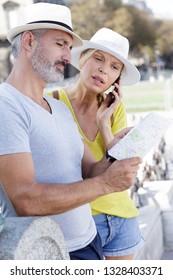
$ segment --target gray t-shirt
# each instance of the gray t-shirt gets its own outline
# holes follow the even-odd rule
[[[61,102],[50,97],[45,97],[51,107],[52,113],[50,113],[29,98],[24,95],[7,83],[0,84],[0,155],[16,153],[28,152],[32,153],[35,170],[36,181],[47,183],[70,183],[82,180],[81,169],[81,162],[83,155],[83,144],[77,127],[69,110],[66,105]],[[59,224],[66,240],[69,252],[77,250],[84,247],[92,241],[96,234],[95,224],[92,217],[89,203],[78,207],[64,213],[50,216],[51,218]],[[1,196],[0,203],[2,203],[2,209],[5,209],[8,214],[14,215],[12,208],[5,196],[2,198],[2,188],[0,194]]]

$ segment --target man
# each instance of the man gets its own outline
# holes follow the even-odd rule
[[[133,184],[141,159],[137,158],[121,161],[110,164],[104,158],[100,163],[95,162],[88,147],[83,142],[71,115],[67,107],[60,102],[49,97],[43,97],[43,90],[47,83],[56,82],[62,78],[65,65],[71,61],[71,48],[82,43],[81,39],[72,31],[71,22],[71,15],[69,10],[66,6],[42,3],[30,5],[22,14],[24,23],[12,29],[8,34],[8,38],[12,45],[13,54],[15,58],[13,68],[5,83],[1,84],[0,89],[0,183],[11,202],[18,216],[39,216],[50,215],[59,224],[66,240],[71,259],[102,259],[103,255],[99,237],[97,233],[88,202],[102,195],[117,191],[123,191]]]

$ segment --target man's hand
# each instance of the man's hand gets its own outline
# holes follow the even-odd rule
[[[103,180],[108,193],[113,192],[120,192],[125,190],[129,188],[134,184],[136,176],[137,176],[137,172],[142,162],[142,159],[138,157],[134,157],[136,158],[127,159],[118,161],[118,160],[111,164],[107,169],[102,175]]]

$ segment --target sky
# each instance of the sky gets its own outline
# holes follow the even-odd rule
[[[160,16],[164,18],[169,18],[173,19],[173,1],[171,0],[146,0],[146,3],[148,7],[152,9],[153,13]]]

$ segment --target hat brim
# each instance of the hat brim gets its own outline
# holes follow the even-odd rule
[[[140,81],[140,73],[136,67],[128,60],[122,56],[118,53],[105,46],[101,45],[100,44],[85,40],[83,40],[83,46],[75,48],[72,51],[72,59],[71,64],[76,68],[79,70],[80,70],[79,62],[80,54],[87,49],[93,49],[102,51],[108,53],[112,55],[121,61],[124,65],[121,75],[121,84],[124,85],[131,85],[135,84]]]
[[[53,29],[60,30],[64,31],[68,33],[72,36],[73,40],[73,47],[83,46],[83,42],[81,38],[76,34],[72,31],[65,27],[57,24],[49,23],[34,23],[32,24],[27,24],[20,26],[15,27],[8,32],[7,34],[7,38],[10,43],[11,43],[14,38],[21,33],[25,31],[40,29]]]

